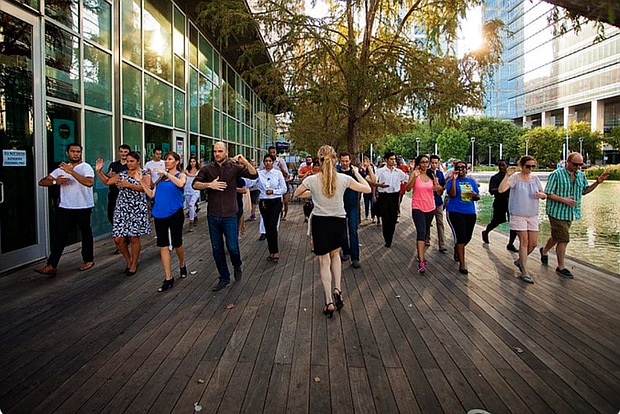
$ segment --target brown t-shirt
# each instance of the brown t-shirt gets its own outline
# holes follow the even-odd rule
[[[227,160],[221,166],[216,162],[214,162],[202,167],[199,171],[194,182],[203,182],[208,183],[213,181],[219,177],[219,181],[223,181],[227,183],[227,187],[222,191],[208,189],[208,214],[218,217],[226,217],[235,216],[238,210],[236,193],[238,178],[241,177],[253,179],[257,178],[259,174],[250,174],[246,167],[232,162],[233,161]]]

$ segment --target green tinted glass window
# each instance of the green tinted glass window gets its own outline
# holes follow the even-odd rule
[[[212,136],[213,122],[213,109],[211,95],[211,83],[202,75],[200,75],[199,82],[200,113],[200,134]]]
[[[126,144],[130,146],[133,151],[142,151],[142,123],[124,119],[123,122],[123,134],[120,143]],[[144,163],[141,164],[144,165]]]
[[[185,94],[181,91],[174,89],[175,99],[175,127],[181,129],[185,129]]]
[[[184,58],[185,58],[185,18],[184,16],[177,7],[174,7],[174,30],[173,39],[174,53]]]
[[[84,38],[96,43],[108,49],[111,49],[111,5],[104,0],[83,0],[83,30]]]
[[[172,48],[171,39],[172,25],[171,12],[172,4],[167,0],[146,0],[144,4],[144,69],[147,70],[169,82],[172,82]]]
[[[144,91],[145,93],[145,106],[144,111],[145,119],[150,121],[172,126],[172,87],[145,73],[144,77],[145,81]]]
[[[220,67],[219,69],[220,61],[220,57],[218,52],[214,50],[213,57],[213,79],[212,79],[215,84],[218,85],[220,84]]]
[[[192,25],[190,25],[189,48],[189,61],[194,67],[198,67],[198,30]]]
[[[123,63],[122,68],[122,96],[123,114],[129,116],[140,118],[142,115],[142,82],[141,71],[134,67],[126,63]]]
[[[91,45],[84,43],[84,59],[83,64],[84,68],[83,72],[84,80],[84,104],[106,110],[111,110],[111,55]]]
[[[85,136],[83,160],[94,167],[97,158],[108,160],[112,159],[111,149],[112,135],[112,117],[108,115],[103,114],[86,110],[84,113],[84,126]],[[96,178],[93,189],[95,204],[93,211],[91,225],[95,236],[110,232],[110,224],[107,218],[107,201],[108,187]]]
[[[176,55],[174,57],[175,66],[174,81],[175,86],[185,90],[185,61]]]
[[[142,13],[141,4],[140,0],[122,0],[121,6],[122,8],[121,16],[122,24],[122,57],[138,65],[142,65],[142,41],[141,43]]]
[[[75,32],[79,32],[79,21],[80,17],[79,12],[79,0],[49,0],[45,2],[45,15],[57,21]]]
[[[217,139],[221,138],[220,137],[220,112],[216,110],[214,110],[213,127],[214,131],[213,132],[213,137]]]
[[[198,105],[199,107],[198,98],[198,72],[194,69],[190,67],[189,88],[189,121],[190,131],[194,132],[198,132]]]
[[[49,96],[79,103],[80,62],[79,60],[80,54],[80,49],[79,38],[70,34],[66,31],[48,22],[45,29],[46,92]]]

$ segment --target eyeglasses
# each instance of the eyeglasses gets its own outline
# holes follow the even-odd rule
[[[458,166],[460,167],[455,167],[454,170],[467,170],[467,167],[463,166]]]
[[[535,168],[535,165],[527,164],[523,167],[530,169],[531,169]]]
[[[425,163],[429,163],[429,161],[427,160],[422,160],[418,163],[422,164]]]
[[[584,164],[582,163],[576,163],[572,161],[569,161],[570,163],[576,166],[581,166]]]

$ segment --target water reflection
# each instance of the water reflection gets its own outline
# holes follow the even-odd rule
[[[567,255],[593,264],[616,273],[620,273],[620,201],[617,197],[620,193],[620,182],[611,181],[602,183],[594,192],[582,197],[582,219],[572,223],[570,235],[571,239],[567,249]],[[488,193],[488,183],[481,183],[481,190],[482,196],[479,206],[480,210],[477,223],[485,225],[490,221],[493,197]],[[545,202],[541,200],[539,214],[540,222],[539,244],[543,246],[550,234],[548,218],[545,213]],[[498,229],[507,233],[509,229],[508,223],[504,223]],[[555,265],[554,258],[550,259],[550,266]],[[544,187],[547,182],[542,182]]]

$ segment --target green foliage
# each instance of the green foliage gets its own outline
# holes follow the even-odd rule
[[[557,162],[562,159],[562,138],[557,132],[554,126],[548,126],[544,127],[537,127],[526,132],[521,138],[520,147],[522,151],[522,154],[525,154],[526,139],[529,139],[528,148],[529,146],[529,155],[534,156],[539,164],[548,166],[549,164]]]
[[[469,137],[475,137],[475,151],[474,155],[476,159],[475,165],[484,164],[488,164],[489,144],[491,145],[491,155],[492,163],[496,163],[499,158],[499,144],[502,143],[502,158],[507,159],[516,159],[520,156],[519,151],[519,139],[523,132],[522,129],[510,122],[488,117],[475,118],[473,117],[467,117],[462,119],[460,129]]]
[[[582,138],[581,146],[582,150],[581,150],[583,158],[592,164],[597,160],[601,159],[602,153],[602,147],[603,135],[598,131],[592,132],[590,123],[586,122],[576,122],[569,125],[569,146],[570,152],[580,151],[580,143],[579,138]],[[565,139],[566,135],[565,129],[561,128],[558,131]]]
[[[587,178],[592,180],[596,178],[605,172],[608,172],[610,175],[608,179],[611,180],[620,180],[620,165],[610,165],[603,167],[591,167],[584,171]]]
[[[293,101],[294,117],[290,136],[298,148],[308,141],[309,131],[317,131],[318,140],[346,138],[347,148],[354,156],[374,138],[392,129],[390,123],[398,118],[404,107],[415,108],[413,115],[433,119],[455,117],[464,107],[481,108],[483,104],[483,84],[492,67],[499,62],[501,51],[498,33],[504,25],[498,21],[486,22],[483,29],[485,37],[481,48],[460,58],[440,48],[445,44],[451,44],[457,37],[458,22],[469,6],[478,4],[480,0],[455,0],[448,2],[428,2],[416,0],[329,1],[329,13],[319,19],[305,14],[305,10],[289,0],[259,0],[255,2],[254,23],[250,22],[236,0],[204,0],[199,3],[199,21],[211,28],[220,46],[225,46],[230,38],[247,40],[258,24],[275,59],[269,70],[257,71],[258,75],[277,76],[279,69],[283,72],[288,95]],[[250,52],[253,47],[245,42],[241,48],[242,56],[247,62],[257,63]],[[416,37],[422,27],[427,37],[422,41]],[[253,71],[251,64],[246,66],[245,77]]]
[[[469,152],[471,145],[470,139],[466,133],[455,128],[451,127],[443,130],[437,137],[438,147],[442,159],[446,160],[450,158],[458,158],[464,160]]]
[[[620,126],[616,126],[611,129],[610,133],[606,134],[604,138],[604,141],[615,149],[620,149]]]

